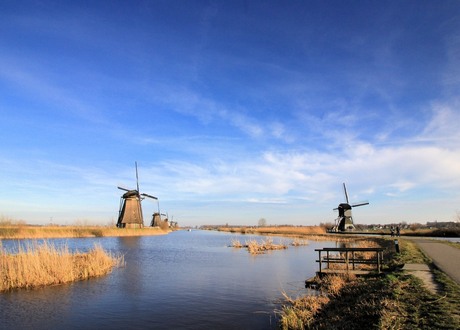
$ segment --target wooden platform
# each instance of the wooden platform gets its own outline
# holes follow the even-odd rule
[[[343,275],[348,274],[358,276],[364,276],[374,272],[380,273],[383,260],[383,248],[323,248],[314,250],[318,252],[318,259],[315,261],[319,264],[319,269],[315,274],[320,278],[326,275]],[[359,265],[370,265],[374,269],[361,269]],[[308,288],[314,281],[311,279],[305,282]],[[371,257],[364,258],[362,253],[365,252],[370,253]],[[331,267],[335,264],[343,264],[344,268]]]

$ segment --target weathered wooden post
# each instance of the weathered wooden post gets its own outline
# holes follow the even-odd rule
[[[352,269],[355,270],[355,253],[354,252],[356,251],[352,251]]]
[[[348,274],[349,271],[349,258],[348,249],[346,252],[345,263],[346,261],[346,270]]]
[[[318,250],[319,256],[319,274],[321,274],[322,269],[321,265],[322,266],[321,254],[321,250]]]

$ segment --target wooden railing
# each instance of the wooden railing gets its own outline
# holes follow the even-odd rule
[[[341,272],[368,273],[368,271],[357,269],[356,265],[360,265],[364,264],[369,265],[375,265],[377,272],[381,272],[381,268],[383,260],[383,248],[323,248],[321,249],[315,249],[319,254],[319,259],[315,261],[319,263],[319,275],[332,272],[337,273]],[[340,263],[346,265],[345,269],[330,269],[329,265],[334,263]],[[364,258],[362,253],[371,253],[372,258]],[[326,268],[321,267],[325,262]]]

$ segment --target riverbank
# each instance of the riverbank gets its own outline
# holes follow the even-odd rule
[[[317,226],[281,226],[259,227],[227,227],[222,226],[218,227],[211,227],[208,229],[215,230],[225,232],[247,234],[274,235],[292,236],[315,235],[323,235],[327,234],[325,227]]]
[[[115,256],[103,250],[101,246],[95,245],[88,253],[71,253],[67,246],[57,247],[45,241],[42,243],[29,243],[25,246],[19,245],[18,250],[14,252],[8,251],[0,245],[0,292],[20,288],[33,288],[48,285],[54,285],[77,281],[104,275],[110,272],[114,267],[123,265],[124,261],[123,256]]]
[[[399,238],[400,253],[395,252],[392,240],[378,239],[378,243],[386,249],[387,253],[385,257],[386,265],[382,274],[377,274],[364,278],[331,276],[320,282],[320,291],[318,295],[306,295],[295,298],[287,297],[280,312],[280,324],[283,329],[320,329],[343,328],[404,329],[460,329],[460,286],[442,272],[437,270],[433,271],[435,281],[438,285],[437,293],[428,290],[420,279],[402,270],[404,264],[411,263],[429,263],[430,261],[413,242]]]
[[[321,227],[288,227],[250,228],[245,227],[233,228],[221,228],[217,230],[237,233],[302,237],[311,240],[336,240],[348,242],[370,242],[385,248],[383,273],[360,278],[349,276],[332,276],[318,281],[320,288],[319,294],[308,294],[292,297],[286,295],[279,312],[279,321],[281,329],[343,329],[347,328],[400,329],[460,329],[460,286],[443,272],[439,271],[415,243],[402,237],[398,238],[400,253],[395,252],[394,238],[387,236],[363,236],[344,233],[336,234],[321,232]],[[403,269],[404,264],[427,264],[432,271],[437,290],[427,287],[424,281]],[[431,231],[410,231],[411,236],[424,236],[435,232]]]
[[[98,237],[111,237],[134,236],[164,235],[170,232],[170,230],[166,230],[156,227],[132,228],[119,228],[112,226],[40,226],[25,225],[19,224],[0,224],[0,239],[24,239],[69,238]]]
[[[251,226],[206,226],[201,229],[214,230],[226,232],[248,234],[275,235],[284,235],[288,236],[305,235],[353,235],[351,236],[362,235],[391,236],[391,229],[361,230],[359,228],[351,232],[329,232],[325,226],[289,226],[285,225],[285,226],[250,227]],[[437,229],[419,228],[417,229],[402,229],[400,233],[401,236],[422,237],[460,237],[460,229],[453,228]]]

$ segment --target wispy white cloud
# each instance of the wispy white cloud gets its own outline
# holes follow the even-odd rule
[[[204,124],[209,124],[217,122],[222,123],[227,123],[252,137],[258,137],[262,135],[265,130],[259,122],[249,115],[239,109],[225,105],[203,96],[189,89],[183,88],[176,88],[163,86],[163,88],[158,88],[152,93],[154,101],[165,105],[173,111],[199,119]]]
[[[449,102],[437,102],[433,104],[432,109],[433,116],[424,130],[418,138],[423,141],[435,143],[441,147],[458,149],[460,145],[460,131],[458,128],[458,123],[460,120],[460,101],[457,99]]]
[[[4,56],[0,58],[0,77],[17,88],[22,90],[25,96],[36,100],[38,99],[47,105],[47,111],[49,116],[53,111],[55,115],[64,113],[69,114],[93,123],[102,123],[106,121],[98,110],[91,105],[84,102],[81,97],[76,97],[72,92],[59,85],[57,77],[44,68],[29,67],[25,69],[24,60],[22,63]]]

